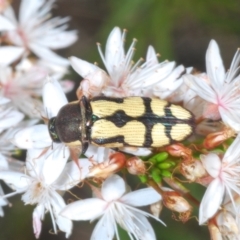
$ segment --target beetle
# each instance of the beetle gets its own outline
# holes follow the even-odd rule
[[[194,131],[195,127],[195,120],[193,114],[189,111],[182,107],[157,98],[139,97],[116,98],[103,96],[95,97],[89,100],[84,95],[80,100],[69,103],[61,108],[56,116],[50,119],[48,125],[49,132],[53,142],[62,142],[70,147],[81,147],[81,152],[85,153],[90,143],[96,146],[101,146],[111,148],[119,148],[127,146],[134,147],[139,147],[152,148],[164,146],[187,139]]]

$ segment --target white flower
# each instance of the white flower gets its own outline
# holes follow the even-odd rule
[[[62,210],[61,215],[72,220],[88,220],[92,221],[100,217],[100,219],[95,228],[91,237],[91,240],[100,239],[108,240],[113,239],[115,234],[118,240],[120,239],[117,229],[117,224],[119,224],[122,228],[126,230],[131,239],[147,239],[152,240],[156,239],[154,232],[146,217],[151,217],[161,222],[161,221],[150,214],[136,208],[139,207],[149,205],[160,200],[161,196],[156,191],[151,188],[147,188],[127,193],[125,183],[122,178],[117,175],[114,175],[103,182],[102,186],[101,193],[97,194],[99,198],[93,198],[77,201],[68,205]]]
[[[240,186],[239,188],[240,180],[240,153],[239,149],[240,141],[240,134],[237,137],[228,149],[221,160],[219,156],[214,153],[210,153],[206,155],[201,155],[201,160],[206,170],[209,174],[212,179],[202,199],[199,211],[199,223],[202,224],[210,218],[216,213],[223,201],[224,197],[228,197],[234,205],[234,200],[233,193],[240,194]]]
[[[54,1],[55,0],[22,0],[21,3],[19,13],[19,23],[17,20],[13,11],[12,7],[7,8],[4,12],[4,17],[8,19],[15,27],[15,29],[10,31],[6,31],[6,35],[9,40],[14,44],[21,47],[24,47],[26,51],[30,50],[39,57],[46,60],[56,63],[60,65],[68,65],[69,63],[67,59],[61,57],[51,50],[59,49],[67,47],[76,41],[77,39],[76,31],[66,31],[67,27],[68,27],[67,23],[70,19],[67,17],[63,18],[57,17],[50,19],[51,15],[50,11],[51,11]],[[5,23],[3,23],[0,18],[0,25]]]
[[[211,40],[206,55],[206,61],[207,77],[204,75],[192,76],[194,75],[186,75],[185,80],[189,87],[196,92],[196,94],[208,102],[204,107],[203,113],[203,117],[208,118],[215,120],[222,119],[224,123],[231,127],[237,131],[240,131],[240,106],[239,89],[240,85],[239,66],[240,58],[239,49],[236,53],[232,61],[229,71],[225,72],[225,68],[224,68],[220,54],[219,48],[217,44],[214,40]]]
[[[41,113],[43,110],[42,102],[39,100],[42,95],[42,90],[45,80],[47,76],[51,76],[55,79],[59,79],[63,73],[58,73],[54,72],[50,69],[38,62],[33,63],[27,59],[23,59],[15,68],[15,72],[12,67],[0,67],[0,83],[1,91],[1,95],[12,100],[13,105],[24,113],[32,118],[42,118]],[[65,89],[68,90],[72,88],[73,84],[66,82],[65,85],[66,85]],[[62,83],[66,81],[60,82]]]
[[[0,133],[9,128],[17,125],[24,117],[24,115],[18,111],[13,108],[9,99],[0,96]]]
[[[124,31],[122,35],[120,28],[115,27],[110,34],[106,43],[105,56],[103,54],[99,45],[98,44],[99,53],[108,72],[108,76],[105,72],[95,65],[89,63],[75,57],[70,57],[71,64],[75,71],[85,79],[82,82],[78,91],[78,96],[84,95],[91,97],[98,95],[102,93],[107,96],[121,97],[130,96],[143,96],[145,91],[164,79],[170,74],[174,67],[175,63],[171,62],[156,63],[155,58],[153,60],[151,54],[148,54],[147,61],[141,65],[142,59],[140,59],[137,63],[133,64],[132,58],[135,50],[134,47],[137,40],[132,40],[134,41],[125,55],[124,44],[126,31]]]
[[[76,164],[73,162],[66,163],[65,157],[61,154],[57,155],[53,155],[50,148],[47,152],[43,153],[42,150],[28,150],[25,173],[10,171],[3,171],[0,175],[0,179],[4,180],[8,185],[16,191],[6,195],[3,197],[5,198],[22,193],[22,199],[25,204],[37,205],[33,213],[33,225],[36,238],[39,237],[41,230],[41,223],[46,211],[49,211],[52,219],[54,231],[57,234],[57,225],[61,231],[66,232],[66,237],[70,236],[72,229],[72,222],[64,217],[59,216],[59,212],[65,207],[65,203],[62,197],[57,191],[65,191],[71,188],[81,181],[85,177],[86,173],[87,167],[80,171]],[[86,159],[80,161],[84,166],[84,160],[87,165],[89,163]]]

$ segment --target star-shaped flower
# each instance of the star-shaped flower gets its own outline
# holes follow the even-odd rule
[[[136,208],[139,207],[149,205],[160,200],[161,196],[156,191],[151,188],[146,188],[131,192],[127,192],[127,189],[125,183],[122,178],[117,175],[113,175],[105,180],[101,188],[101,192],[95,193],[96,197],[88,199],[77,201],[66,206],[60,214],[65,217],[72,220],[88,220],[92,221],[100,217],[100,219],[95,228],[91,237],[91,240],[103,239],[106,240],[112,240],[115,234],[118,240],[120,239],[117,228],[117,224],[127,231],[131,239],[149,239],[153,240],[156,239],[153,229],[148,221],[146,217],[151,217],[160,222],[161,221],[150,214]]]
[[[72,66],[76,72],[84,78],[78,90],[78,96],[85,95],[89,97],[93,97],[101,94],[101,93],[107,96],[121,97],[130,96],[144,96],[144,92],[168,76],[174,68],[175,63],[166,61],[161,63],[156,62],[152,57],[153,54],[147,54],[147,60],[142,65],[143,59],[141,59],[134,64],[132,59],[135,51],[136,38],[134,40],[126,54],[125,51],[124,46],[126,31],[122,33],[118,27],[115,27],[110,34],[106,43],[105,56],[103,54],[99,44],[98,45],[99,52],[103,62],[107,70],[108,74],[97,66],[82,60],[75,57],[71,57],[70,60]]]
[[[209,175],[210,179],[209,184],[201,202],[199,213],[199,223],[202,224],[205,222],[215,214],[226,197],[232,201],[234,206],[234,200],[233,193],[240,194],[240,186],[239,188],[240,180],[240,154],[239,150],[240,140],[240,134],[237,137],[227,150],[222,159],[215,153],[210,153],[206,155],[201,155],[201,160],[205,168]]]
[[[56,54],[51,50],[59,49],[67,47],[72,44],[77,40],[77,36],[76,31],[66,31],[67,27],[68,27],[67,23],[70,19],[68,17],[62,18],[58,17],[50,18],[51,14],[50,12],[55,1],[53,0],[22,0],[21,3],[19,13],[19,22],[18,22],[11,6],[6,9],[3,14],[6,19],[11,22],[11,24],[15,26],[15,29],[6,31],[6,36],[9,41],[15,45],[25,48],[26,52],[30,51],[37,55],[38,57],[55,63],[61,65],[67,65],[69,64],[68,60]],[[0,25],[4,23],[0,19]]]
[[[217,120],[221,118],[223,122],[237,131],[240,131],[240,102],[239,93],[240,81],[239,68],[240,58],[239,49],[236,53],[233,59],[229,70],[226,72],[221,58],[219,48],[215,40],[211,40],[206,55],[206,63],[207,75],[202,74],[200,75],[186,75],[184,79],[187,85],[199,96],[207,102],[204,107],[203,113],[203,117],[212,119]]]

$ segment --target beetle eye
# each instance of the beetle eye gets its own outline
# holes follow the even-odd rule
[[[54,118],[56,117],[52,118],[49,120],[48,127],[49,132],[50,136],[53,141],[53,142],[60,143],[61,141],[58,136],[57,131],[56,133],[55,122],[56,118]]]

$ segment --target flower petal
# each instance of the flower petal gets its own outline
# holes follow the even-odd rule
[[[4,16],[0,15],[0,31],[7,31],[14,30],[16,27],[13,23],[6,18]]]
[[[143,189],[138,190],[131,192],[130,192],[121,197],[121,202],[125,202],[123,203],[125,204],[137,207],[146,206],[157,202],[161,200],[162,198],[160,194],[156,192],[153,188],[145,188]]]
[[[208,187],[202,199],[199,210],[199,224],[203,224],[204,223],[216,213],[220,206],[222,202],[225,189],[224,185],[222,184],[220,179],[218,178],[217,178],[211,182]]]
[[[64,167],[66,166],[66,162],[67,162],[70,155],[69,149],[67,148],[62,144],[53,144],[53,149],[49,149],[45,156],[46,156],[43,167],[42,172],[43,177],[46,184],[51,184],[55,181],[56,181],[63,171]]]
[[[104,211],[106,211],[107,203],[104,201],[100,199],[96,198],[92,198],[90,199],[80,200],[75,202],[68,205],[61,211],[60,215],[72,220],[92,220],[97,218],[103,214],[104,214]]]
[[[48,79],[44,85],[43,90],[43,101],[45,109],[46,109],[47,117],[50,118],[57,116],[58,113],[61,108],[62,107],[68,103],[67,99],[59,82],[53,79]]]
[[[225,76],[225,68],[224,68],[218,45],[215,40],[211,40],[209,44],[209,46],[206,53],[206,64],[207,74],[212,84],[214,89],[222,91],[221,90],[222,86],[223,87]]]
[[[45,209],[43,205],[41,204],[37,206],[34,210],[32,215],[33,223],[33,229],[35,237],[36,238],[38,239],[40,235],[42,228],[42,221],[44,217],[45,211]]]
[[[40,124],[41,125],[37,125],[29,127],[19,131],[15,136],[12,142],[14,144],[20,148],[26,149],[35,148],[44,148],[52,145],[52,139],[50,138],[48,130],[46,125]]]
[[[24,48],[20,47],[10,46],[3,46],[5,47],[0,47],[0,65],[6,66],[9,65],[15,61],[19,59],[24,52],[25,51]]]
[[[101,239],[108,240],[112,240],[114,237],[115,231],[115,227],[112,221],[108,219],[108,216],[106,215],[99,220],[95,227],[91,236],[90,240],[97,240]]]
[[[206,169],[209,174],[214,178],[217,178],[219,176],[222,164],[222,163],[218,155],[214,153],[210,153],[206,155],[201,155],[200,157],[205,169]]]
[[[26,175],[25,174],[11,171],[2,171],[0,175],[0,179],[6,182],[11,188],[15,190],[19,190],[23,189],[23,190],[27,187],[28,187],[32,180]]]
[[[62,173],[58,179],[56,183],[53,184],[58,186],[56,188],[59,190],[67,190],[73,187],[80,182],[84,180],[89,172],[89,167],[93,165],[92,164],[88,159],[80,159],[78,160],[79,166],[74,162],[72,161],[67,163]],[[79,168],[80,165],[80,170]]]
[[[126,186],[124,181],[120,176],[116,175],[112,175],[103,182],[101,191],[103,199],[108,202],[119,199],[124,194],[126,190]]]

